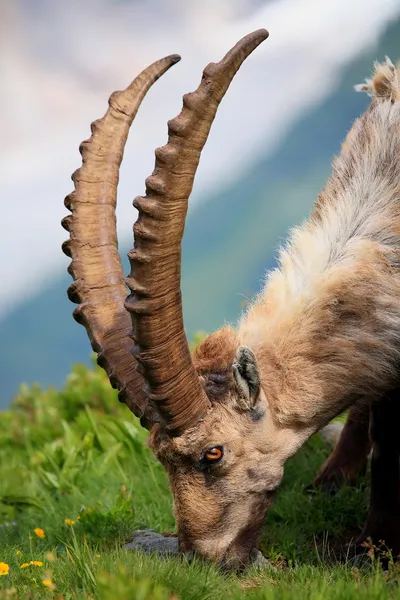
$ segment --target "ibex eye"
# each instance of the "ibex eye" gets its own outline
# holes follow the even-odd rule
[[[223,455],[223,447],[221,446],[216,446],[214,447],[209,448],[204,452],[203,457],[203,461],[207,462],[208,463],[214,463],[218,462],[222,459]]]

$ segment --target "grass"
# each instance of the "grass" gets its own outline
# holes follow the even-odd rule
[[[212,565],[197,560],[189,564],[183,558],[167,560],[123,550],[134,529],[147,525],[162,532],[174,530],[170,492],[165,474],[146,446],[146,433],[125,407],[120,405],[103,372],[77,365],[61,390],[22,387],[9,410],[2,413],[0,421],[0,572],[9,570],[0,579],[0,598],[35,598],[123,600],[132,599],[144,600],[257,599],[318,599],[387,598],[398,597],[398,567],[392,564],[384,573],[377,563],[356,569],[347,543],[361,526],[366,513],[368,490],[363,480],[356,489],[343,488],[334,498],[318,493],[310,495],[303,491],[330,450],[317,435],[288,463],[283,484],[275,505],[268,515],[262,535],[261,548],[275,568],[258,571],[254,569],[241,577],[223,575]]]

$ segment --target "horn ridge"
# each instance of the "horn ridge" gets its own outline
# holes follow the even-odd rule
[[[132,271],[125,281],[132,292],[124,303],[132,318],[132,338],[135,342],[132,352],[137,359],[146,383],[147,392],[163,419],[167,431],[172,435],[179,435],[203,417],[210,405],[193,365],[184,330],[180,287],[181,265],[181,246],[189,197],[202,150],[205,144],[219,105],[238,69],[245,59],[269,34],[263,29],[247,35],[235,45],[219,63],[212,63],[205,68],[200,85],[195,91],[183,97],[182,112],[168,123],[168,143],[155,151],[156,158],[154,172],[146,181],[146,195],[135,199],[134,204],[138,211],[138,218],[134,226],[134,248],[128,255]]]
[[[62,246],[64,253],[73,259],[67,270],[74,280],[68,291],[69,298],[79,305],[74,312],[74,318],[86,328],[93,349],[98,355],[98,364],[107,372],[112,386],[119,389],[119,399],[126,404],[148,429],[157,418],[143,390],[143,379],[135,369],[135,362],[131,354],[131,343],[129,335],[131,327],[130,319],[123,306],[127,291],[118,249],[115,214],[119,171],[130,126],[145,95],[155,81],[181,58],[177,55],[171,55],[154,63],[147,68],[123,91],[114,92],[109,98],[109,107],[104,117],[91,123],[91,139],[82,142],[79,149],[82,156],[82,165],[72,176],[76,189],[65,198],[65,205],[72,213],[63,219],[62,225],[69,233],[69,238]]]

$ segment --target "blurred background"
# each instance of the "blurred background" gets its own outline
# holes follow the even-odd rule
[[[199,330],[210,331],[226,322],[234,322],[246,301],[259,290],[266,270],[274,267],[276,250],[290,228],[306,216],[330,172],[330,163],[355,118],[368,106],[368,97],[355,93],[352,86],[370,75],[374,60],[389,56],[394,60],[400,59],[400,0],[195,0],[0,0],[0,243],[1,265],[0,311],[0,408],[8,405],[21,382],[61,385],[75,361],[89,362],[90,348],[84,329],[72,320],[73,307],[65,294],[71,278],[66,273],[68,261],[59,248],[67,235],[59,224],[66,211],[62,198],[73,189],[69,176],[80,164],[79,143],[90,136],[89,123],[104,114],[111,91],[124,88],[146,65],[169,53],[180,53],[183,60],[157,82],[147,96],[132,128],[121,173],[117,216],[121,252],[127,272],[126,252],[132,245],[132,225],[137,216],[130,201],[144,190],[144,179],[153,169],[154,149],[166,142],[166,121],[180,112],[182,94],[197,88],[205,64],[218,60],[242,35],[264,26],[271,35],[243,65],[221,106],[197,173],[183,245],[183,295],[186,327],[189,337]]]

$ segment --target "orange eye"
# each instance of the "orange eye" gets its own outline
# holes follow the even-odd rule
[[[223,456],[223,448],[220,446],[216,446],[208,449],[204,452],[203,459],[207,462],[217,462],[221,460]]]

